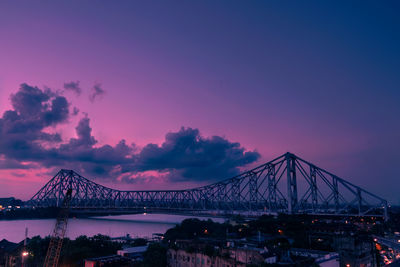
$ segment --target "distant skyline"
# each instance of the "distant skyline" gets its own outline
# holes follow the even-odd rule
[[[62,167],[74,169],[101,184],[125,190],[146,189],[186,188],[224,179],[289,151],[396,204],[400,204],[399,190],[400,186],[400,50],[400,4],[395,1],[335,1],[331,2],[311,1],[304,2],[286,1],[145,1],[141,2],[77,1],[41,2],[27,1],[0,2],[0,197],[13,196],[27,200]]]

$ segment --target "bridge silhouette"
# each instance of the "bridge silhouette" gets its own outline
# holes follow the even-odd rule
[[[204,186],[182,190],[121,191],[109,188],[96,183],[80,175],[72,170],[61,170],[29,200],[29,204],[35,207],[52,207],[61,205],[67,190],[71,188],[73,192],[71,203],[71,209],[78,211],[161,211],[169,213],[218,214],[222,215],[237,214],[249,215],[282,213],[291,214],[335,215],[344,216],[370,216],[388,218],[388,202],[380,197],[288,152],[281,156],[232,178]]]

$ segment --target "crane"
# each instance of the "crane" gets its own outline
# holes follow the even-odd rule
[[[68,189],[66,194],[62,203],[61,209],[58,215],[56,222],[50,241],[46,256],[44,263],[44,267],[57,267],[60,255],[62,245],[64,237],[67,227],[69,211],[70,203],[72,196],[72,189]]]

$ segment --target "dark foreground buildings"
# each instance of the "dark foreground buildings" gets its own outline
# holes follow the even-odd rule
[[[263,216],[252,220],[248,220],[238,217],[222,224],[195,219],[187,219],[175,227],[170,229],[163,235],[151,240],[124,238],[114,239],[100,235],[93,237],[80,237],[75,240],[65,240],[61,257],[60,266],[85,266],[89,267],[104,266],[159,267],[165,266],[174,267],[242,267],[269,266],[354,267],[375,267],[395,264],[400,257],[400,253],[393,248],[379,243],[379,237],[394,243],[400,243],[399,224],[382,222],[375,218],[338,218],[280,215],[278,216]],[[23,243],[16,244],[3,240],[0,244],[0,267],[21,266],[22,262]],[[27,247],[29,254],[25,260],[24,266],[41,266],[49,240],[36,237],[28,241]]]

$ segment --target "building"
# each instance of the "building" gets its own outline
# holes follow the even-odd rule
[[[222,254],[225,255],[229,254],[228,255],[237,262],[244,263],[245,265],[250,264],[254,264],[258,265],[264,263],[277,263],[277,256],[269,252],[266,248],[246,247],[233,247],[235,248],[230,248],[222,249]]]
[[[290,250],[290,254],[294,256],[298,256],[307,257],[313,258],[317,264],[321,267],[340,267],[340,264],[339,253],[335,252],[329,252],[314,250],[297,248],[293,248]]]
[[[22,256],[26,256],[28,255],[23,255],[23,251],[24,245],[23,241],[19,243],[16,243],[10,242],[5,239],[3,239],[0,243],[0,267],[4,267],[3,266],[7,267],[22,266],[22,262],[26,259]]]
[[[0,241],[0,267],[11,266],[16,266],[17,262],[16,263],[16,258],[12,256],[18,248],[18,244],[16,243],[10,242],[5,239],[4,239]]]
[[[204,267],[236,267],[247,266],[248,264],[259,265],[266,263],[277,263],[277,257],[274,253],[269,252],[267,248],[260,248],[248,246],[235,247],[232,242],[227,242],[231,245],[227,247],[221,245],[217,240],[209,239],[203,240],[178,240],[175,244],[176,248],[170,248],[167,253],[167,258],[168,266],[173,267]]]
[[[343,236],[338,236],[334,238],[334,245],[337,251],[339,252],[341,261],[341,266],[352,266],[369,267],[373,267],[377,266],[376,262],[375,253],[375,248],[371,237],[367,235],[361,235],[357,235]]]
[[[375,249],[372,238],[371,236],[358,230],[358,228],[355,224],[345,221],[345,223],[315,223],[312,228],[312,229],[308,234],[308,242],[311,247],[318,250],[335,251],[339,253],[340,262],[340,266],[346,267],[347,266],[373,267],[377,266],[375,254]]]
[[[85,267],[100,267],[113,266],[124,267],[128,267],[132,265],[132,261],[128,258],[118,255],[110,255],[112,256],[108,256],[93,258],[86,259],[84,260],[85,264]]]
[[[23,202],[20,200],[13,197],[8,197],[10,198],[0,198],[0,210],[6,209],[10,209],[13,208],[18,207],[18,208],[23,205]]]
[[[145,246],[128,247],[117,251],[117,255],[118,255],[132,259],[136,261],[142,261],[143,259],[143,255],[146,251],[148,247],[147,245]]]
[[[233,259],[228,257],[218,256],[209,256],[204,254],[200,252],[193,252],[191,253],[181,249],[175,250],[170,248],[167,252],[167,266],[172,267],[246,267],[246,264],[242,263],[238,263]]]

